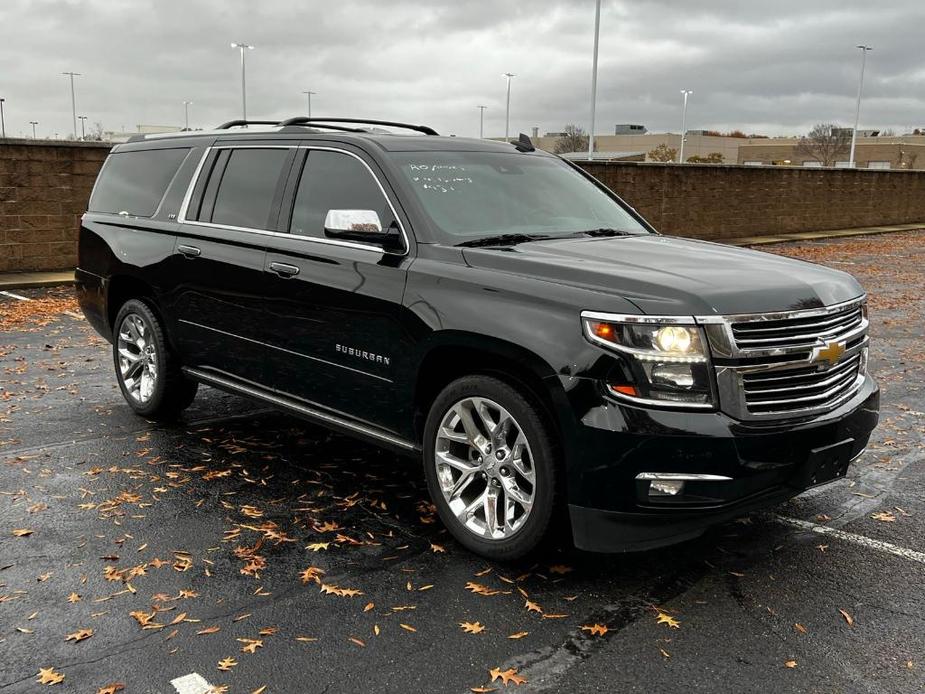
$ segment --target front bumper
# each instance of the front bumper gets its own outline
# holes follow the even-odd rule
[[[849,462],[861,454],[879,417],[879,388],[869,376],[857,394],[835,410],[804,420],[755,423],[739,422],[720,412],[699,413],[634,408],[590,397],[594,384],[583,378],[567,393],[574,411],[583,413],[566,443],[569,510],[574,543],[580,549],[605,552],[642,550],[670,544],[699,536],[710,526],[754,510],[780,503],[819,483],[844,476]],[[687,477],[706,474],[707,479],[685,482],[684,492],[676,496],[652,496],[647,473],[667,473]]]

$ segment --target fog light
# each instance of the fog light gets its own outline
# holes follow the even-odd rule
[[[670,480],[655,480],[650,483],[649,496],[675,496],[681,493],[684,488],[684,481]]]
[[[694,384],[694,377],[690,365],[682,364],[658,364],[653,367],[651,374],[651,382],[655,385],[681,390],[688,390],[692,388]]]

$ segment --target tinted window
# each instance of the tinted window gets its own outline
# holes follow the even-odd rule
[[[290,229],[292,233],[316,237],[324,237],[324,222],[328,211],[332,209],[353,209],[372,210],[376,212],[384,229],[392,224],[394,217],[386,199],[375,180],[362,162],[352,156],[336,152],[314,150],[309,153],[301,177],[295,201]]]
[[[89,204],[89,210],[94,212],[115,213],[125,212],[134,216],[149,217],[154,214],[170,182],[188,153],[189,148],[121,152],[111,154],[102,170]]]
[[[274,197],[283,167],[289,152],[287,149],[268,149],[243,148],[232,150],[218,188],[211,219],[212,223],[251,228],[262,229],[267,228]]]

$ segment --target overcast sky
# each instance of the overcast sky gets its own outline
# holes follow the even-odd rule
[[[31,134],[30,120],[37,120],[39,135],[72,131],[69,83],[61,71],[77,71],[77,112],[109,130],[134,130],[137,124],[183,125],[183,100],[192,100],[190,126],[211,126],[241,114],[239,56],[228,42],[245,41],[257,47],[247,55],[248,113],[253,119],[305,115],[304,90],[313,89],[313,114],[381,118],[427,123],[443,133],[478,135],[478,104],[486,104],[486,136],[504,135],[505,71],[514,72],[511,112],[511,134],[538,126],[543,133],[573,122],[588,128],[594,0],[287,0],[0,0],[0,97],[5,97],[7,135]],[[858,43],[870,44],[860,127],[891,127],[900,132],[925,125],[925,0],[604,0],[602,12],[597,133],[612,133],[614,123],[643,123],[652,131],[679,131],[681,88],[692,89],[688,127],[782,134],[802,133],[818,121],[852,124],[860,62]]]

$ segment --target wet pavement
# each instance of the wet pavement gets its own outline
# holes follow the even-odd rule
[[[478,691],[649,692],[924,692],[925,680],[925,345],[923,341],[925,232],[764,247],[853,272],[870,291],[873,344],[871,367],[882,385],[883,413],[869,450],[842,481],[810,492],[780,507],[724,525],[695,541],[657,552],[606,557],[553,548],[535,564],[515,566],[488,563],[457,546],[442,529],[428,501],[419,464],[204,386],[179,424],[158,425],[132,415],[115,384],[109,348],[74,311],[67,289],[23,290],[0,300],[0,692],[174,692],[177,677],[206,683],[182,691],[275,692],[459,692]]]

